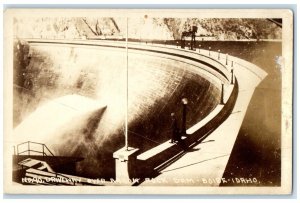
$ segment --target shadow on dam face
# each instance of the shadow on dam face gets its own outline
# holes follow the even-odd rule
[[[86,159],[78,163],[76,174],[82,176],[98,178],[115,178],[113,153],[125,145],[125,126],[126,100],[128,96],[128,138],[129,146],[139,148],[140,153],[169,139],[172,133],[170,116],[171,112],[175,112],[180,125],[182,116],[182,108],[181,99],[185,97],[188,101],[186,124],[188,129],[210,113],[220,103],[220,84],[215,80],[201,73],[201,69],[190,64],[160,55],[150,54],[146,51],[134,52],[129,51],[128,62],[128,74],[126,67],[126,54],[124,49],[99,47],[41,44],[27,44],[19,41],[15,43],[14,56],[14,70],[13,115],[15,128],[23,124],[34,113],[48,102],[67,95],[79,95],[100,102],[106,106],[105,111],[95,110],[94,113],[85,114],[85,117],[79,116],[76,122],[71,122],[65,125],[74,126],[73,130],[66,131],[60,128],[55,130],[55,135],[46,135],[39,137],[39,141],[49,146],[57,156],[79,156]],[[29,134],[22,140],[35,141],[35,135]],[[44,120],[48,123],[54,122],[52,120]]]

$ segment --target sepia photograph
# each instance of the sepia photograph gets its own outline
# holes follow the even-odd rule
[[[290,194],[292,190],[292,139],[293,13],[287,9],[126,9],[111,10],[107,9],[6,9],[4,16],[4,192],[16,194]]]

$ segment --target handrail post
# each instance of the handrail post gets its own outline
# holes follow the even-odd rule
[[[231,84],[234,84],[234,76],[233,67],[231,70]]]
[[[228,65],[228,52],[226,55],[226,65]]]
[[[222,104],[223,106],[224,102],[224,85],[222,82],[221,86],[222,84],[221,91],[221,99],[220,104]]]

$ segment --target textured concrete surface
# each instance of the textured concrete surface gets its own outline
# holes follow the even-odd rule
[[[94,132],[86,132],[84,128],[74,132],[69,132],[67,137],[62,135],[62,140],[52,140],[47,136],[42,136],[38,139],[46,144],[59,143],[56,147],[58,155],[71,155],[82,156],[87,158],[78,169],[81,175],[96,177],[114,177],[114,162],[111,154],[124,145],[124,127],[126,92],[126,57],[124,49],[92,46],[94,42],[88,41],[88,45],[53,44],[49,43],[31,43],[29,51],[29,64],[18,72],[23,82],[15,86],[14,119],[16,126],[38,108],[51,100],[70,94],[78,94],[96,100],[108,106],[98,123],[91,122]],[[147,52],[136,49],[129,52],[128,75],[128,108],[129,130],[129,144],[133,147],[138,146],[141,152],[170,138],[170,113],[175,112],[180,119],[181,111],[181,99],[186,96],[189,100],[187,122],[188,127],[198,122],[213,110],[220,100],[220,88],[221,84],[218,80],[219,73],[202,64],[177,56],[152,52]],[[72,136],[77,137],[86,137],[85,133],[89,133],[89,145],[81,144],[79,139],[77,143],[71,144],[77,148],[70,150],[64,143],[68,140],[63,138]],[[181,53],[181,50],[170,50],[165,47],[152,47],[151,50],[162,50]],[[28,135],[23,138],[29,140],[35,139],[35,135]],[[135,48],[148,47],[136,44]],[[97,115],[91,119],[99,119]]]

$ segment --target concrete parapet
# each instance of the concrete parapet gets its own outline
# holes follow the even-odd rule
[[[115,164],[116,168],[115,169],[116,176],[115,181],[119,182],[123,184],[129,184],[129,186],[131,182],[129,180],[132,178],[131,175],[128,170],[130,166],[128,165],[132,164],[131,161],[136,159],[135,153],[139,150],[138,149],[129,147],[128,148],[124,147],[113,153],[113,157],[115,160]]]

